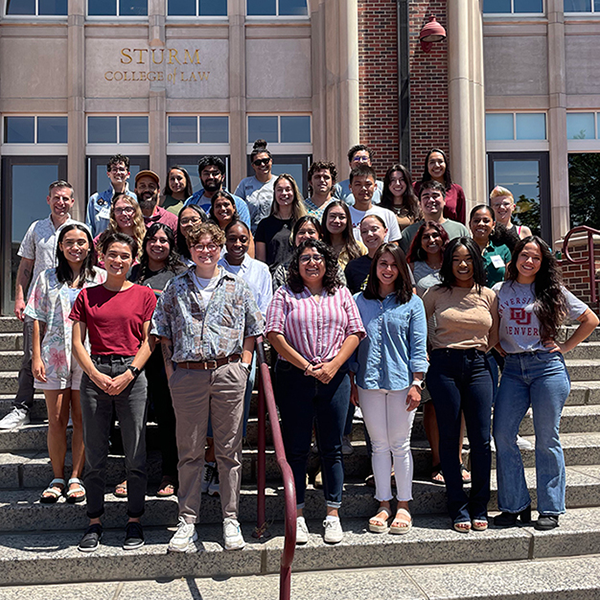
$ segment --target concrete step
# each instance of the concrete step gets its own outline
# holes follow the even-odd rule
[[[576,329],[577,329],[578,325],[568,325],[562,327],[559,333],[559,339],[564,339],[571,336]],[[587,339],[585,343],[592,342],[596,342],[600,341],[600,327],[597,327],[591,334]]]
[[[343,518],[344,538],[339,545],[327,546],[322,542],[322,519],[308,522],[310,537],[308,544],[296,549],[293,568],[297,578],[301,572],[326,571],[341,565],[347,568],[414,566],[417,570],[429,565],[432,574],[452,561],[456,578],[464,571],[456,565],[467,562],[477,563],[511,561],[510,565],[528,565],[554,557],[564,558],[555,566],[568,570],[566,556],[585,556],[588,576],[569,581],[573,588],[591,589],[591,583],[600,587],[600,577],[595,569],[597,558],[593,556],[600,542],[600,509],[569,510],[561,519],[560,527],[550,532],[538,532],[531,526],[506,529],[489,528],[486,532],[462,534],[451,529],[449,520],[445,515],[415,516],[413,530],[404,536],[381,535],[368,533],[366,520]],[[198,526],[199,540],[196,545],[199,551],[187,554],[166,554],[166,547],[172,532],[162,528],[146,528],[146,545],[136,551],[122,551],[123,521],[118,529],[107,529],[98,551],[84,556],[75,548],[83,530],[0,535],[0,584],[5,586],[82,581],[125,581],[188,577],[217,578],[278,573],[281,550],[283,546],[282,525],[277,523],[271,527],[272,538],[264,542],[251,538],[252,526],[242,525],[247,544],[243,551],[223,552],[221,524]],[[491,579],[502,578],[503,571],[499,569],[494,577],[488,574],[489,565],[480,566],[474,583],[480,584],[485,580],[491,593],[475,596],[473,589],[464,584],[469,594],[458,596],[459,586],[455,585],[453,594],[445,598],[503,597],[492,593]],[[424,598],[423,594],[404,594],[405,585],[399,585],[392,595],[382,594],[378,598]],[[311,598],[350,598],[336,594],[337,585],[329,590],[335,595],[316,595],[311,585]],[[426,578],[404,577],[404,584],[424,583]],[[372,576],[364,589],[367,594],[380,581]],[[543,585],[555,593],[558,581],[547,580]],[[543,598],[591,598],[595,596],[548,596]],[[135,598],[164,597],[165,588],[158,596],[139,595]],[[448,571],[446,585],[457,582]],[[227,598],[248,597],[239,591]],[[120,598],[116,594],[97,597]],[[194,598],[213,598],[196,594]],[[435,579],[442,586],[443,579]],[[504,580],[500,589],[506,589]]]
[[[571,391],[568,398],[567,397],[566,405],[585,405],[600,404],[600,381],[589,380],[585,381],[572,381],[571,386]]]
[[[560,433],[596,432],[600,432],[600,405],[588,405],[586,406],[566,406],[563,408],[560,425]],[[521,424],[520,429],[521,435],[533,435],[533,418],[526,417]]]
[[[0,316],[0,333],[22,333],[23,329],[23,323],[15,317],[7,316]]]
[[[583,359],[581,360],[568,358],[568,354],[565,361],[567,366],[570,377],[572,381],[583,381],[594,380],[600,375],[600,359]]]
[[[22,351],[23,347],[23,338],[22,334],[16,333],[0,333],[0,351],[13,351],[18,350]]]
[[[0,353],[0,371],[18,371],[20,368],[23,356],[23,352],[19,350],[2,350]]]
[[[39,503],[39,497],[49,479],[38,489],[16,490],[3,490],[0,496],[0,531],[27,531],[76,529],[86,526],[86,504],[70,505],[62,499],[55,505],[44,505]],[[596,465],[567,467],[567,481],[566,504],[569,509],[600,506],[600,467]],[[374,490],[356,479],[345,482],[341,513],[343,518],[367,518],[375,512],[379,503],[373,498]],[[446,509],[445,486],[431,483],[427,480],[416,479],[413,484],[412,512],[417,515],[443,514]],[[168,526],[177,524],[177,503],[175,498],[160,498],[148,495],[146,499],[146,512],[143,521],[150,526]],[[105,496],[106,512],[104,522],[109,527],[116,527],[126,519],[126,500],[114,497],[112,488],[108,488]],[[283,514],[283,490],[279,481],[271,481],[268,485],[266,496],[267,517],[269,521],[281,519]],[[250,523],[256,519],[256,486],[243,484],[240,499],[240,521]],[[308,519],[321,519],[324,508],[323,492],[309,485],[307,489],[305,514]],[[218,523],[222,520],[220,502],[217,498],[202,496],[201,523]],[[527,468],[526,478],[534,507],[536,501],[534,468]],[[489,508],[493,511],[497,507],[496,474],[492,472],[492,492]],[[150,492],[154,493],[156,486],[150,486]]]
[[[556,559],[530,560],[452,565],[417,566],[364,568],[323,571],[294,572],[291,579],[291,597],[295,600],[313,600],[334,597],[338,600],[380,600],[384,598],[410,600],[478,600],[485,598],[495,600],[588,600],[600,597],[600,559],[597,555]],[[250,600],[260,600],[279,597],[279,575],[274,573],[231,577],[165,578],[158,580],[122,581],[7,587],[2,589],[3,600],[64,600],[65,598],[127,600],[174,598],[181,600],[230,600],[235,597]]]
[[[600,341],[586,341],[575,348],[565,355],[566,358],[571,359],[583,360],[590,359],[596,359],[600,358]]]

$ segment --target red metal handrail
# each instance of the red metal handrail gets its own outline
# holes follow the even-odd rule
[[[277,463],[280,469],[283,481],[285,504],[285,529],[284,546],[280,563],[280,600],[290,600],[291,588],[291,569],[294,556],[296,541],[296,494],[293,476],[290,466],[286,459],[269,369],[267,364],[263,342],[263,337],[258,337],[256,344],[259,374],[258,403],[258,456],[257,467],[258,495],[256,536],[260,538],[264,536],[268,526],[265,514],[266,462],[266,417],[265,406],[269,414]]]
[[[600,231],[584,225],[571,229],[564,238],[562,248],[563,260],[572,264],[587,264],[590,278],[591,296],[591,300],[592,304],[598,304],[597,285],[600,281],[596,276],[594,244],[593,235],[600,235]],[[588,257],[580,259],[573,259],[570,255],[568,249],[569,240],[573,234],[583,232],[587,233],[587,249]]]

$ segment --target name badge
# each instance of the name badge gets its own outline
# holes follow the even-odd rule
[[[491,258],[492,265],[496,268],[501,268],[505,267],[505,264],[501,256],[497,255],[493,255]]]
[[[103,206],[99,212],[98,215],[99,218],[108,220],[110,217],[110,206]]]

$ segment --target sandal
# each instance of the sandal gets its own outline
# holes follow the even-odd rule
[[[60,478],[54,478],[43,492],[40,498],[40,503],[45,504],[52,504],[56,503],[61,496],[63,496],[66,484],[64,479]],[[62,484],[62,488],[56,487]]]
[[[408,510],[402,508],[398,508],[396,515],[390,527],[390,534],[405,534],[409,532],[412,527],[412,518]],[[398,518],[400,517],[406,517],[404,518]]]
[[[66,501],[72,504],[79,503],[85,501],[86,497],[86,491],[82,480],[78,478],[70,478],[68,481],[68,489],[66,493]],[[71,485],[77,485],[72,490]]]
[[[369,531],[376,533],[384,533],[388,531],[388,521],[391,516],[391,512],[389,508],[382,506],[380,506],[377,514],[369,520]],[[379,516],[383,513],[387,514],[385,520]]]
[[[463,463],[460,464],[460,469],[462,478],[462,482],[465,484],[471,483],[471,474]]]
[[[487,519],[483,518],[478,518],[476,519],[472,519],[472,529],[475,531],[486,531],[488,527],[488,523]]]
[[[464,533],[469,533],[471,529],[472,526],[470,521],[460,521],[455,523],[454,522],[453,527],[457,532]]]
[[[439,463],[432,467],[431,472],[430,479],[433,483],[438,484],[444,484],[445,482],[441,468],[441,464]]]
[[[123,482],[119,484],[115,487],[114,494],[117,497],[122,498],[126,498],[127,496],[127,481],[123,481]]]
[[[175,495],[176,491],[175,486],[171,478],[167,477],[163,477],[163,478],[156,493],[156,497],[169,497]]]

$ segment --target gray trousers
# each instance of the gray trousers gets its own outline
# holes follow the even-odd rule
[[[223,518],[238,518],[242,470],[242,437],[244,406],[244,394],[248,377],[246,369],[238,361],[226,364],[214,370],[190,370],[178,367],[169,382],[176,419],[176,433],[179,459],[178,466],[179,487],[178,491],[179,515],[189,523],[196,523],[200,512],[201,496],[201,482],[203,469],[208,419],[210,414],[212,422],[216,461],[220,480],[220,494]]]
[[[28,411],[32,408],[34,392],[34,378],[32,372],[32,346],[33,324],[34,320],[30,316],[25,316],[23,326],[23,357],[18,377],[18,390],[13,405],[18,408]]]
[[[143,372],[117,396],[110,396],[94,384],[87,374],[83,375],[80,392],[86,461],[84,479],[87,495],[87,517],[98,518],[104,513],[104,498],[110,431],[114,405],[119,423],[124,448],[127,477],[127,515],[135,519],[143,514],[147,482],[146,463],[146,443],[147,381]],[[107,356],[92,356],[96,368],[102,373],[113,377],[124,373],[135,357]]]

